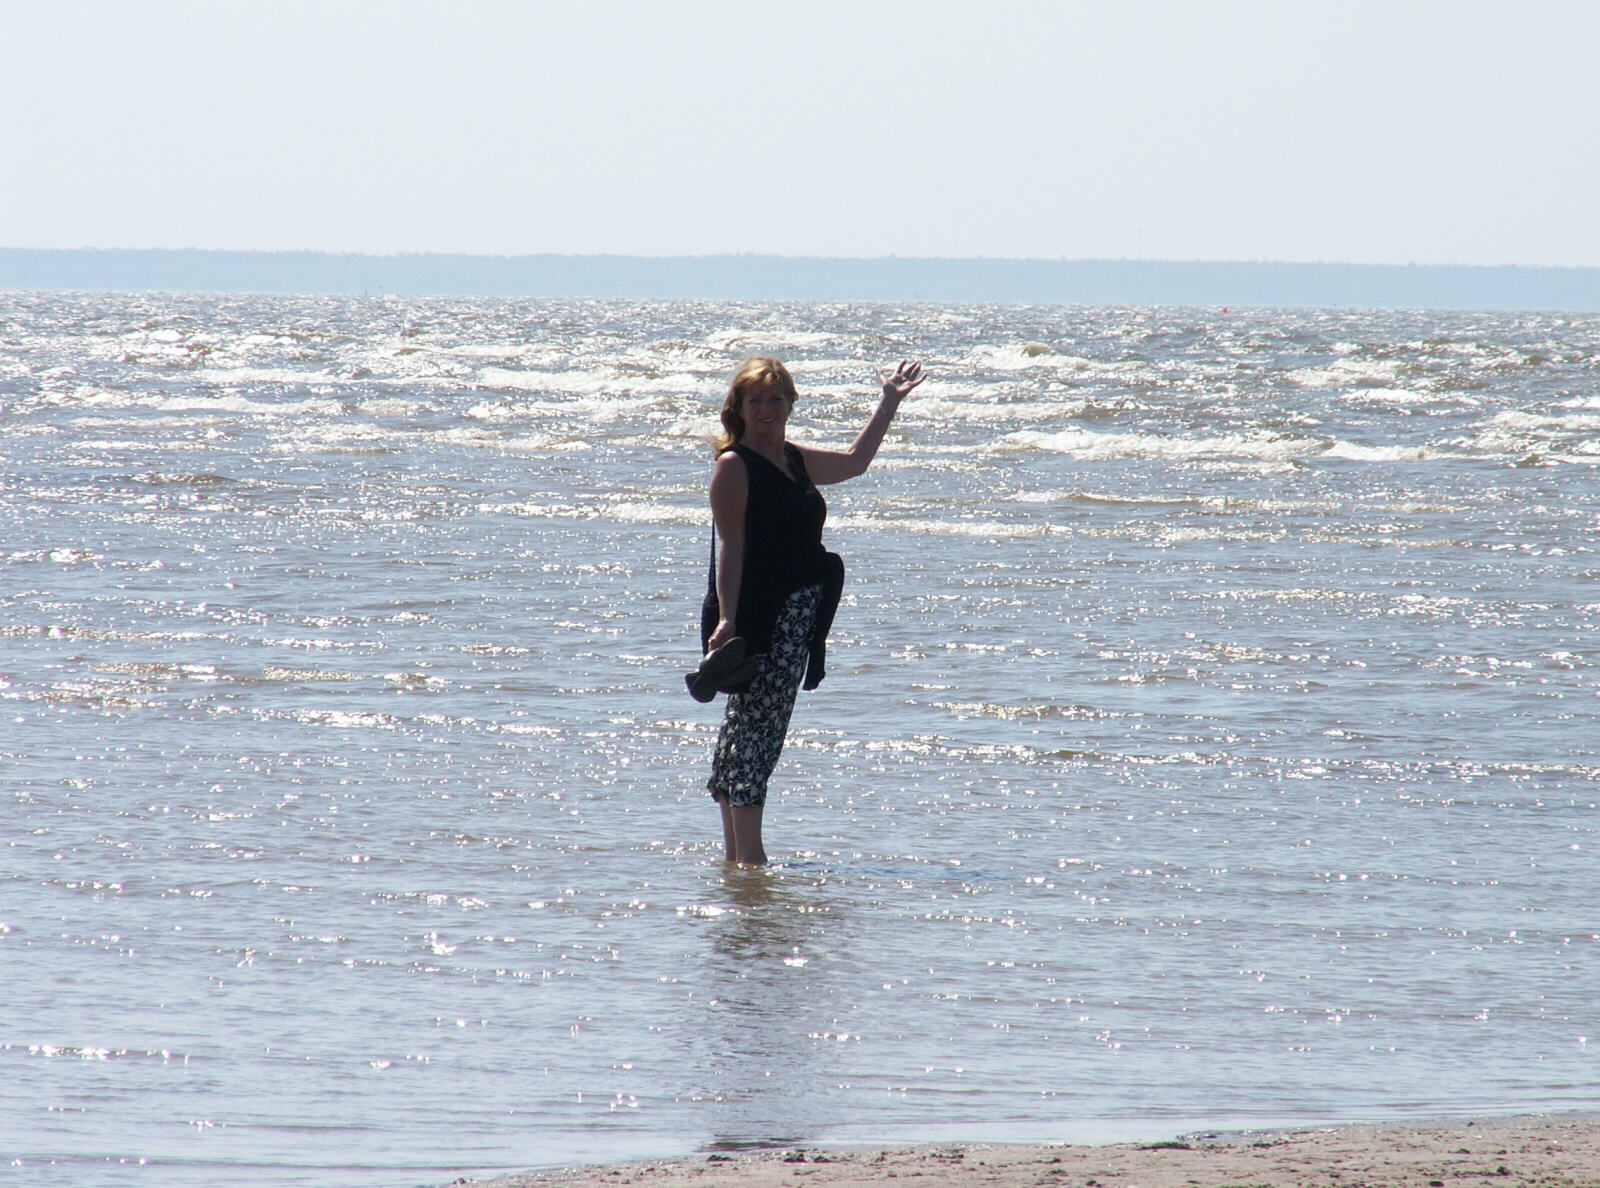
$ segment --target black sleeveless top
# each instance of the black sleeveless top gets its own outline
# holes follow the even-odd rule
[[[794,479],[750,447],[737,443],[731,447],[745,463],[748,485],[744,532],[744,556],[735,626],[752,654],[770,651],[776,620],[791,593],[815,583],[824,588],[813,630],[805,688],[812,689],[823,677],[825,640],[840,597],[843,579],[843,560],[823,549],[821,536],[827,510],[825,500],[806,472],[803,456],[795,446],[785,443],[785,454]],[[708,605],[715,599],[715,565],[709,577]],[[709,634],[703,622],[702,643]]]
[[[793,479],[753,449],[737,444],[731,448],[744,460],[749,481],[744,530],[744,559],[736,626],[753,650],[767,651],[773,624],[784,602],[794,591],[822,581],[822,530],[826,515],[826,502],[807,474],[801,452],[787,443],[784,448]],[[767,642],[757,646],[764,635]]]

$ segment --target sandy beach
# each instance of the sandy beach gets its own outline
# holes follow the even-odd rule
[[[1588,1188],[1600,1185],[1600,1115],[1584,1114],[1401,1125],[1357,1126],[1190,1137],[1158,1144],[1007,1146],[954,1144],[840,1149],[800,1147],[749,1154],[708,1154],[680,1160],[597,1166],[519,1174],[487,1181],[457,1180],[475,1188],[594,1188],[634,1184],[660,1186],[684,1184],[704,1188],[776,1188],[780,1185],[861,1185],[915,1178],[919,1188],[982,1184],[1003,1188],[1282,1188],[1310,1186],[1358,1188],[1464,1188],[1475,1185]]]

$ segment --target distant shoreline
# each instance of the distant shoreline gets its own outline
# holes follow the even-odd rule
[[[1235,307],[1600,312],[1600,268],[1111,260],[952,259],[890,257],[871,259],[730,255],[661,257],[548,255],[494,256],[435,254],[381,255],[254,251],[0,248],[0,291],[130,291],[792,301],[830,301]]]

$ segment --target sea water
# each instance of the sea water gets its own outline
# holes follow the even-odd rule
[[[416,1185],[535,1166],[777,1144],[923,1139],[1160,1139],[1194,1128],[1572,1109],[1600,1103],[1600,901],[1597,897],[1600,319],[1539,314],[12,294],[0,306],[0,1158],[31,1185]],[[705,780],[720,708],[687,697],[709,546],[709,442],[728,375],[752,351],[781,355],[800,383],[792,438],[844,447],[876,405],[875,367],[920,357],[932,376],[905,404],[868,475],[829,491],[828,542],[849,567],[823,687],[802,696],[765,818],[771,870],[729,870]]]

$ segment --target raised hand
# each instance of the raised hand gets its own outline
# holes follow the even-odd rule
[[[905,396],[926,378],[921,362],[902,360],[893,374],[888,376],[881,368],[877,373],[883,388],[885,396],[892,397],[897,401]]]

